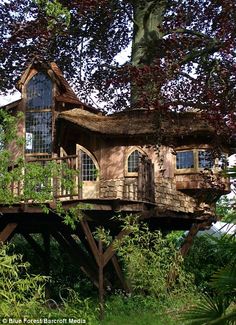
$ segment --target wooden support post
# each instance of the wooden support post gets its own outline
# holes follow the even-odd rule
[[[1,231],[0,236],[0,243],[3,243],[9,239],[9,238],[12,234],[16,228],[17,227],[17,223],[10,223],[8,224],[7,224],[5,228]]]
[[[96,261],[99,266],[100,263],[100,253],[91,231],[89,227],[88,222],[85,220],[81,220],[80,224],[81,224],[83,230],[87,239],[89,245]]]
[[[99,276],[99,302],[100,316],[100,320],[103,320],[104,316],[104,286],[103,271],[104,269],[103,264],[103,251],[102,242],[100,238],[99,240]]]
[[[49,275],[50,271],[50,234],[47,232],[45,232],[41,235],[43,236],[44,250],[44,266],[45,274],[48,275]]]
[[[199,230],[202,230],[206,228],[211,226],[212,222],[212,220],[211,218],[199,224],[193,224],[189,231],[189,232],[180,250],[181,255],[184,257],[186,257],[193,243],[193,241],[197,234]]]
[[[116,274],[121,283],[124,290],[129,291],[129,289],[123,277],[121,268],[120,267],[117,259],[115,255],[116,252],[115,243],[116,240],[120,240],[125,236],[129,234],[131,232],[128,230],[123,230],[117,235],[113,241],[105,251],[104,254],[97,245],[89,226],[87,220],[83,219],[80,223],[82,229],[86,237],[88,243],[96,261],[99,268],[99,280],[100,278],[100,273],[104,273],[104,269],[107,264],[110,260],[113,264]],[[104,286],[102,290],[99,285],[99,298],[100,296],[101,290],[104,292]],[[98,246],[101,245],[100,241],[99,240]]]
[[[193,241],[194,238],[199,230],[199,224],[193,224],[188,233],[182,246],[180,250],[180,252],[183,257],[187,256],[188,253],[192,245]]]
[[[49,232],[45,232],[42,234],[43,238],[44,248],[43,261],[44,271],[46,276],[49,276],[50,274],[50,234]],[[47,282],[45,288],[45,293],[46,299],[50,299],[51,297],[51,293],[50,284],[51,283]]]
[[[22,235],[27,241],[35,251],[41,258],[43,261],[44,257],[44,252],[42,248],[40,246],[30,235],[26,233],[22,233]]]
[[[93,266],[89,260],[88,261],[88,257],[78,246],[76,249],[70,245],[70,244],[65,238],[62,234],[55,231],[55,232],[52,233],[53,236],[64,249],[68,251],[69,255],[75,263],[79,264],[79,265],[81,269],[92,281],[96,287],[98,287],[97,270],[95,270]]]
[[[111,259],[113,265],[116,272],[118,278],[121,284],[125,291],[129,292],[130,290],[130,289],[127,284],[124,278],[121,267],[120,266],[117,258],[116,255],[113,255],[113,257]]]
[[[104,253],[104,268],[105,266],[111,258],[115,255],[116,251],[114,242],[117,240],[120,240],[125,236],[131,233],[130,232],[130,231],[126,229],[123,230],[117,235],[113,241],[109,246]]]

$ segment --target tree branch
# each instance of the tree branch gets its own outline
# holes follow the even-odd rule
[[[136,20],[135,20],[127,9],[125,5],[126,4],[122,4],[122,8],[123,10],[126,14],[130,20],[135,25],[139,28],[140,26]]]
[[[213,39],[209,36],[203,33],[198,31],[192,30],[181,28],[177,29],[171,30],[164,34],[164,36],[167,36],[175,33],[182,34],[186,34],[196,36],[201,38],[205,38],[212,39],[212,41],[217,41]]]

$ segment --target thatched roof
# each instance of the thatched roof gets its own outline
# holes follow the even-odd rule
[[[155,134],[158,131],[171,135],[172,134],[181,132],[181,134],[189,134],[201,132],[214,132],[204,120],[200,118],[199,114],[194,113],[170,114],[160,120],[160,117],[157,111],[143,110],[131,110],[116,114],[104,116],[95,114],[79,109],[74,109],[72,110],[62,112],[58,117],[59,120],[65,120],[74,124],[81,128],[105,135],[115,135],[119,136],[123,135],[128,136],[151,135]]]

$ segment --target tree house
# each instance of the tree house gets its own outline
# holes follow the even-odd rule
[[[233,145],[226,136],[220,135],[220,153],[215,157],[211,151],[217,131],[197,112],[168,113],[160,119],[159,113],[154,110],[128,110],[117,113],[106,115],[94,108],[82,103],[72,90],[55,63],[38,62],[35,58],[22,75],[17,85],[22,95],[21,99],[2,108],[14,115],[18,112],[23,112],[23,117],[18,124],[18,134],[26,139],[23,152],[12,150],[15,157],[22,156],[29,162],[38,161],[46,164],[51,161],[59,163],[63,162],[72,170],[80,172],[75,175],[75,186],[72,191],[65,191],[59,178],[51,180],[53,199],[44,203],[50,207],[50,214],[45,214],[39,204],[32,200],[22,201],[10,206],[0,204],[0,242],[10,240],[15,233],[21,233],[43,259],[45,263],[49,263],[48,253],[50,236],[54,237],[69,253],[73,259],[102,291],[103,285],[103,271],[105,284],[112,286],[118,279],[121,287],[126,287],[113,244],[105,249],[98,245],[92,233],[99,226],[109,229],[114,238],[122,238],[126,233],[118,222],[111,218],[116,214],[126,215],[132,213],[147,221],[151,229],[160,229],[166,231],[178,229],[192,229],[192,233],[196,232],[200,227],[209,226],[215,221],[215,204],[219,197],[230,192],[230,180],[222,176],[220,172],[224,166],[225,157],[233,153]],[[53,209],[59,200],[65,210],[83,203],[83,218],[74,231],[63,223],[63,217],[57,215]],[[41,233],[44,239],[45,252],[39,247],[30,234]],[[12,183],[12,191],[19,194],[22,190],[22,184]],[[75,234],[80,240],[80,246],[74,238]],[[116,279],[109,271],[113,268]]]

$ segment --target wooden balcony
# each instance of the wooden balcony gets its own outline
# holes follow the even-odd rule
[[[155,190],[154,185],[154,181],[150,173],[145,173],[140,167],[137,177],[124,177],[120,179],[88,181],[83,181],[79,168],[79,155],[69,155],[71,156],[35,159],[29,158],[23,168],[16,166],[10,169],[10,173],[15,171],[20,168],[21,175],[17,180],[11,181],[8,185],[8,192],[12,197],[12,203],[38,203],[60,201],[96,200],[110,199],[111,200],[117,199],[133,201],[155,202],[154,194]],[[40,169],[35,173],[31,172],[32,166]]]

